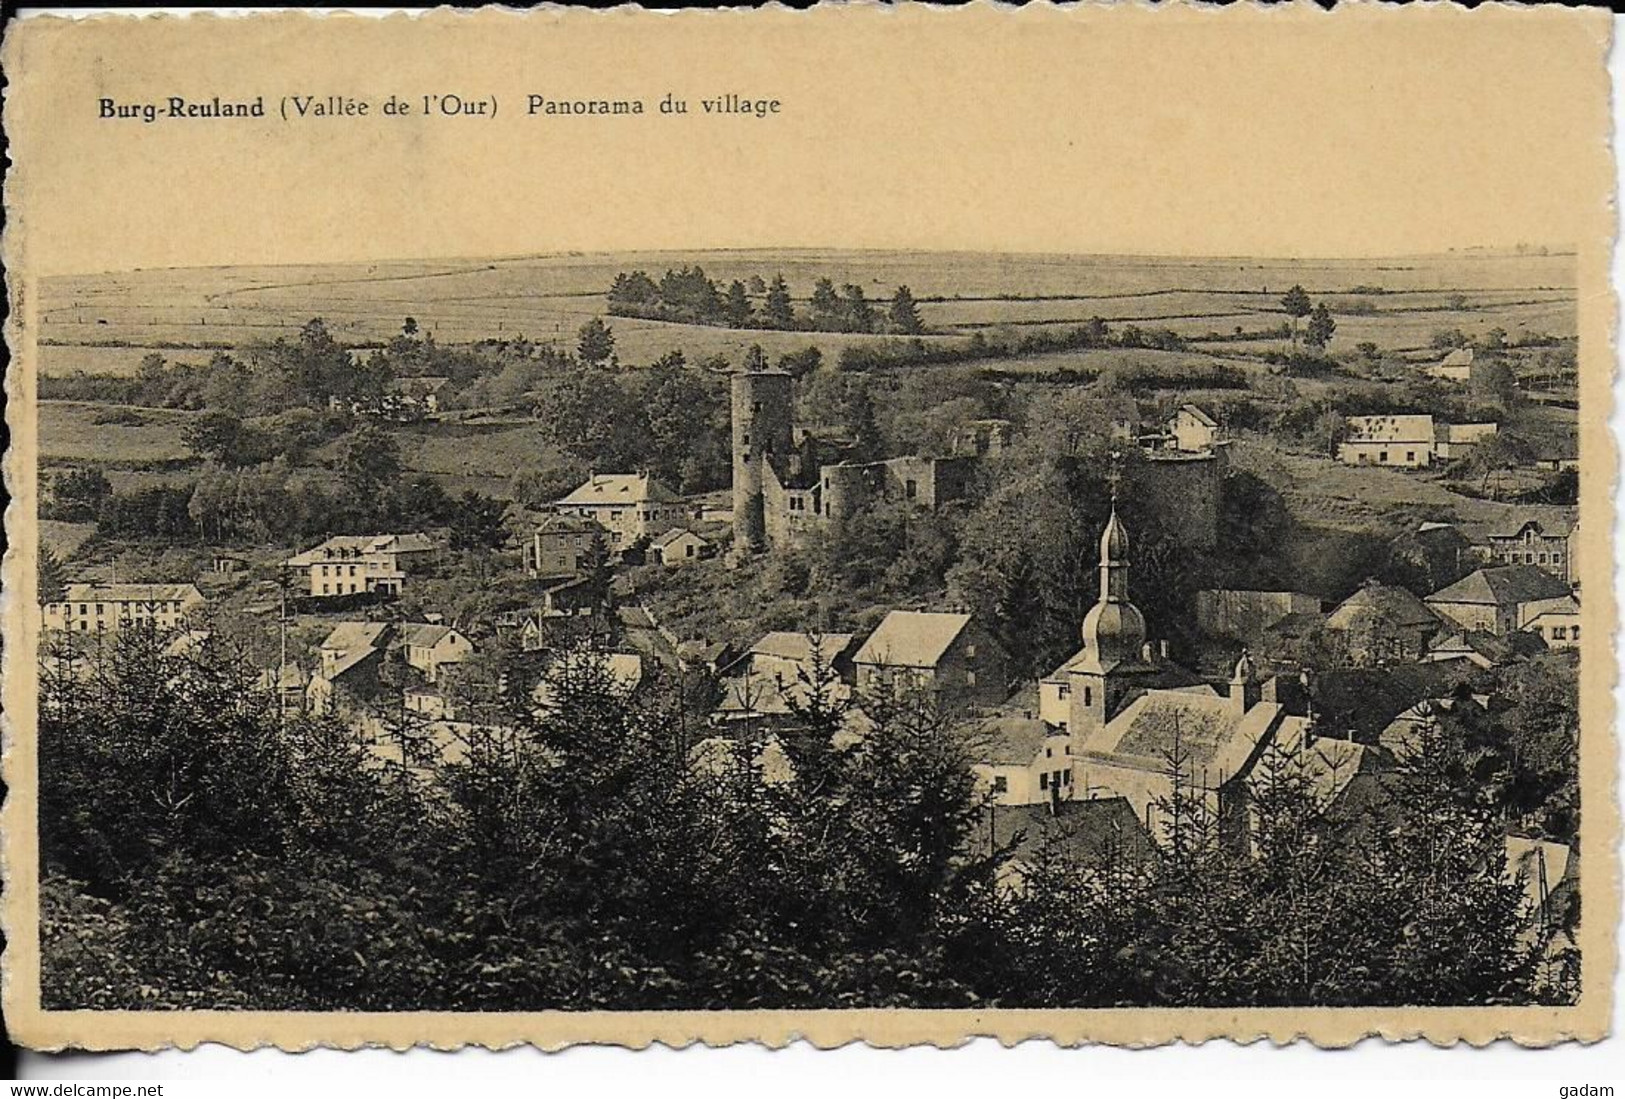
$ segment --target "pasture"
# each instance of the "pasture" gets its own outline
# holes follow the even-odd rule
[[[336,265],[155,270],[54,277],[41,283],[41,368],[44,373],[131,373],[149,348],[181,361],[205,360],[212,345],[240,345],[294,334],[310,317],[323,316],[338,339],[355,343],[382,341],[395,334],[408,314],[443,343],[523,337],[570,347],[582,322],[605,311],[605,292],[616,273],[637,268],[653,274],[695,263],[722,282],[783,274],[803,307],[817,277],[860,285],[872,301],[883,302],[898,284],[909,284],[936,339],[952,340],[982,329],[1073,326],[1098,315],[1112,323],[1169,328],[1187,337],[1280,324],[1279,295],[1294,282],[1338,305],[1377,308],[1372,315],[1340,314],[1334,350],[1367,339],[1394,350],[1422,346],[1434,329],[1574,332],[1574,263],[1572,255],[1469,253],[1387,260],[1275,260],[806,250],[584,254]],[[617,349],[623,363],[643,364],[677,348],[693,361],[720,354],[735,362],[755,342],[774,356],[814,344],[833,359],[844,345],[887,337],[730,329],[615,318]]]

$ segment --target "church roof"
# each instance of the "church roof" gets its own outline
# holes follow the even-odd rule
[[[1154,769],[1165,770],[1176,749],[1184,758],[1183,765],[1187,773],[1199,776],[1206,771],[1209,781],[1221,781],[1241,769],[1281,715],[1280,705],[1261,701],[1243,713],[1237,713],[1229,698],[1176,690],[1148,690],[1083,745],[1086,754],[1115,756]]]

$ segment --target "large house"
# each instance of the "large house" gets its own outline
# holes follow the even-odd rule
[[[1347,419],[1347,437],[1338,447],[1337,458],[1345,464],[1354,465],[1370,464],[1406,468],[1425,467],[1431,463],[1436,443],[1436,431],[1432,415],[1395,415],[1352,416]]]
[[[671,490],[647,473],[623,474],[605,474],[593,473],[588,480],[554,504],[554,511],[561,516],[571,516],[592,520],[607,532],[611,548],[618,550],[627,548],[641,539],[653,537],[681,523],[685,517],[685,509]]]
[[[1542,519],[1528,518],[1514,530],[1488,534],[1485,539],[1488,555],[1502,565],[1534,565],[1565,581],[1574,582],[1578,577],[1575,555],[1579,537],[1579,522],[1569,522],[1558,515]]]
[[[149,625],[162,633],[177,630],[184,626],[187,615],[206,601],[194,584],[100,583],[74,583],[67,586],[62,599],[43,604],[43,627],[48,630],[110,633],[131,625]]]
[[[1007,659],[1001,647],[967,614],[899,610],[890,612],[854,657],[859,692],[900,694],[912,690],[928,691],[949,709],[972,704],[992,705],[1003,701],[1007,693]]]
[[[1535,565],[1511,565],[1480,569],[1427,597],[1426,605],[1443,618],[1467,630],[1481,630],[1498,635],[1510,634],[1523,626],[1523,607],[1528,604],[1568,597],[1573,593],[1567,584]]]
[[[418,533],[334,537],[286,560],[287,567],[307,572],[309,596],[318,597],[348,596],[371,593],[397,595],[401,592],[409,564],[433,555],[436,549],[434,542],[426,535]]]

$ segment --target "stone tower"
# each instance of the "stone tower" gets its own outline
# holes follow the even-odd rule
[[[766,542],[764,467],[776,458],[785,459],[792,452],[793,378],[783,371],[753,371],[733,374],[731,392],[734,553],[745,554],[762,551]]]

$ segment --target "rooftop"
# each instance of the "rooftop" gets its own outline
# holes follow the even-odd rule
[[[572,506],[610,506],[646,503],[674,503],[679,499],[672,491],[648,474],[593,474],[586,482],[558,501],[557,505]]]
[[[1360,628],[1379,622],[1391,626],[1425,626],[1437,624],[1440,620],[1417,596],[1405,589],[1368,580],[1365,584],[1336,607],[1327,618],[1325,625],[1330,629],[1345,630]]]
[[[898,610],[890,612],[860,649],[855,658],[858,663],[897,667],[934,668],[947,650],[970,623],[971,615],[963,613],[945,613]]]
[[[1570,595],[1573,591],[1568,585],[1541,568],[1531,565],[1510,565],[1481,569],[1427,597],[1427,603],[1470,604],[1504,606]]]
[[[64,602],[119,602],[140,603],[191,602],[201,601],[203,597],[197,587],[192,583],[169,584],[147,583],[73,583],[66,586]]]

